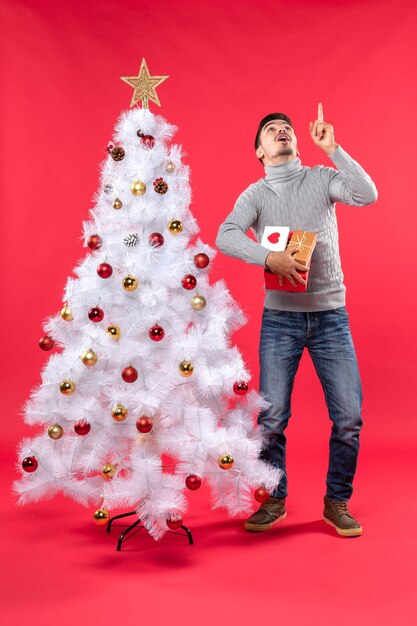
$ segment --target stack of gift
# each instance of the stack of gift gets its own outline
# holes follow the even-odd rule
[[[289,227],[278,227],[266,226],[264,232],[261,243],[264,246],[274,251],[283,251],[293,246],[299,247],[298,252],[292,257],[298,262],[310,268],[311,259],[317,240],[317,233],[301,230],[290,231]],[[280,285],[278,276],[269,270],[265,268],[265,285],[267,290],[274,290],[298,292],[305,292],[307,288],[309,271],[305,271],[297,270],[301,277],[306,281],[305,285],[297,281],[294,287],[287,278],[283,277],[283,284]]]

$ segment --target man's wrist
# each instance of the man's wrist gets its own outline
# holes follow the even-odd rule
[[[329,156],[335,152],[339,146],[340,145],[336,143],[329,149],[324,150],[327,155]]]
[[[270,271],[271,271],[270,268],[267,263],[269,256],[270,258],[271,253],[272,252],[270,252],[265,259],[264,266],[265,264],[265,268],[269,270]]]

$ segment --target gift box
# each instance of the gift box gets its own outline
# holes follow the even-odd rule
[[[275,274],[269,270],[265,269],[264,276],[265,274],[265,286],[267,290],[291,291],[292,292],[305,292],[307,287],[308,281],[308,276],[309,272],[297,270],[301,277],[306,281],[305,285],[296,281],[296,286],[292,285],[286,277],[283,277],[283,285],[279,285],[279,277]],[[310,263],[308,263],[306,267],[310,267]]]
[[[287,248],[294,246],[299,246],[299,251],[292,257],[298,262],[304,265],[308,265],[317,242],[317,237],[316,233],[302,230],[295,230],[291,233]]]
[[[288,244],[285,249],[291,246],[297,246],[301,249],[292,257],[298,262],[301,263],[309,268],[313,252],[317,241],[317,237],[316,233],[300,230],[289,231],[289,239]],[[296,292],[306,292],[308,281],[309,272],[297,270],[300,275],[307,283],[304,285],[296,281],[296,286],[292,285],[287,278],[283,277],[283,284],[280,285],[278,276],[266,268],[264,272],[265,280],[265,289],[272,290]],[[265,238],[265,232],[262,240],[264,245],[272,250],[271,246]]]

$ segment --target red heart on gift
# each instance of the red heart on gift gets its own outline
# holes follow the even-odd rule
[[[277,244],[280,237],[280,233],[278,232],[274,232],[276,233],[273,233],[267,237],[268,241],[269,241],[273,244]]]

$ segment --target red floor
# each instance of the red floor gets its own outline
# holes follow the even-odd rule
[[[143,530],[119,552],[115,550],[117,531],[109,535],[91,522],[91,511],[61,497],[29,507],[16,508],[8,490],[13,477],[14,458],[10,448],[2,454],[6,492],[2,499],[3,543],[2,624],[9,626],[95,624],[167,624],[174,626],[188,624],[226,626],[238,624],[287,624],[291,626],[324,624],[347,625],[413,625],[417,623],[416,592],[417,541],[415,531],[417,512],[415,481],[415,451],[404,446],[392,449],[372,447],[365,440],[362,449],[351,508],[364,526],[364,536],[352,539],[341,538],[321,520],[323,487],[326,464],[326,442],[313,450],[297,448],[294,441],[289,449],[290,496],[288,500],[288,517],[280,526],[264,534],[245,533],[242,521],[224,519],[222,512],[210,512],[207,488],[190,494],[190,509],[185,521],[192,530],[195,544],[190,546],[185,538],[168,534],[157,544]]]

